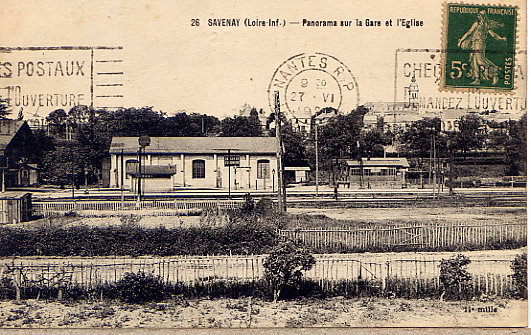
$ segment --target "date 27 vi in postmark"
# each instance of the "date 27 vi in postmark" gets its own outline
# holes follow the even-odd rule
[[[443,67],[442,90],[471,91],[498,91],[504,93],[509,93],[515,89],[514,80],[514,73],[516,38],[517,8],[508,6],[473,5],[465,4],[454,4],[450,3],[445,5],[445,14],[443,32],[443,58],[441,63]]]

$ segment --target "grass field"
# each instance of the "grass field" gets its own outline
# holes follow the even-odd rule
[[[288,213],[296,215],[309,215],[314,218],[307,221],[306,225],[313,225],[317,224],[321,221],[333,225],[339,225],[343,227],[351,225],[355,225],[369,222],[378,223],[414,221],[423,222],[429,221],[448,222],[465,222],[469,224],[478,223],[517,222],[527,220],[527,215],[526,208],[518,207],[446,207],[442,208],[394,208],[390,209],[382,208],[332,208],[328,209],[324,208],[315,209],[309,208],[289,208]],[[329,221],[325,218],[334,219]]]
[[[409,222],[414,221],[419,222],[436,221],[440,223],[449,222],[453,223],[460,222],[468,224],[482,223],[517,222],[525,222],[527,218],[526,208],[518,207],[446,207],[442,208],[394,208],[390,209],[378,208],[288,208],[288,217],[284,221],[286,225],[285,229],[302,228],[314,228],[353,227],[372,223],[377,224],[393,222]],[[18,224],[10,224],[1,226],[8,228],[20,227],[29,228],[39,227],[51,224],[55,227],[67,227],[81,225],[86,225],[95,227],[119,226],[122,222],[119,216],[111,216],[109,217],[72,217],[68,218],[44,219]],[[204,217],[198,216],[142,216],[138,224],[143,227],[150,228],[163,227],[167,228],[196,227],[203,225],[211,225]],[[223,225],[223,220],[216,220],[214,224]]]
[[[415,300],[370,298],[348,299],[338,297],[323,300],[303,299],[291,301],[270,302],[247,299],[189,300],[176,299],[164,302],[145,305],[128,305],[116,302],[48,302],[33,300],[18,302],[0,302],[0,327],[28,327],[37,328],[50,327],[77,328],[100,327],[131,327],[200,328],[220,327],[226,328],[265,327],[397,327],[420,326],[443,327],[519,327],[527,325],[527,301],[509,300],[491,300],[456,302],[432,300]]]

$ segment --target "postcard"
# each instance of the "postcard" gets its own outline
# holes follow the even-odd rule
[[[4,331],[28,328],[101,330],[168,329],[343,329],[386,327],[527,327],[527,23],[525,0],[333,1],[189,1],[185,0],[95,1],[3,1],[1,6],[0,81],[0,326]]]

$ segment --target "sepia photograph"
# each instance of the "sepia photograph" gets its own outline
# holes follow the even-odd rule
[[[355,0],[229,1],[150,0],[128,1],[0,0],[0,332],[61,330],[200,330],[351,330],[404,327],[455,328],[528,327],[527,214],[527,2],[522,0],[382,1]]]

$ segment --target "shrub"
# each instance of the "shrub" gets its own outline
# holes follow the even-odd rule
[[[297,288],[301,283],[303,274],[302,271],[310,270],[315,263],[315,258],[310,253],[308,249],[298,244],[291,241],[284,241],[275,246],[269,256],[265,259],[263,264],[265,271],[266,280],[270,283],[273,289],[273,298],[275,302],[280,296],[282,289],[290,286]]]
[[[138,227],[139,225],[139,223],[142,218],[141,216],[135,214],[131,214],[129,215],[123,215],[119,217],[120,221],[123,226]]]
[[[0,280],[0,299],[4,300],[7,299],[13,299],[15,296],[15,287],[14,283],[12,279],[8,277],[2,277]]]
[[[161,278],[150,273],[141,272],[135,273],[129,272],[125,274],[123,278],[116,283],[116,290],[119,298],[122,302],[131,303],[137,303],[156,302],[164,300],[169,296],[168,292],[169,292],[168,288],[163,282]]]
[[[262,198],[256,203],[255,210],[256,212],[261,215],[266,215],[271,214],[275,211],[274,206],[274,204],[272,200],[268,198]]]
[[[241,208],[241,211],[247,214],[250,214],[254,212],[255,208],[255,204],[254,200],[250,194],[251,193],[247,193],[244,197],[244,201]]]
[[[459,254],[450,259],[442,259],[440,263],[440,280],[443,287],[443,291],[441,295],[441,299],[445,298],[449,300],[458,300],[464,298],[468,298],[471,293],[469,282],[473,278],[466,268],[471,262],[469,258],[461,254]]]
[[[516,287],[514,295],[519,298],[526,299],[528,294],[527,291],[527,254],[523,253],[524,254],[517,255],[511,264],[511,268],[513,272],[512,276],[515,282],[515,287]]]
[[[66,217],[77,217],[80,215],[75,211],[71,210],[64,213],[65,218]]]

